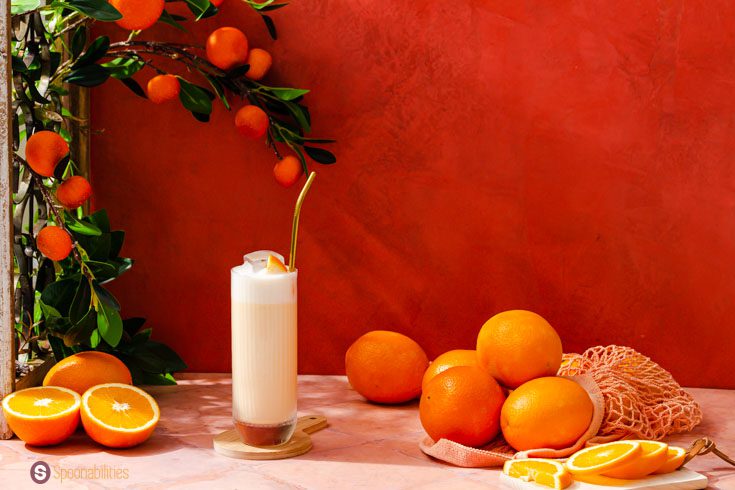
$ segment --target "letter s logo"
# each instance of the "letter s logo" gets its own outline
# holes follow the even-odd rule
[[[50,478],[51,474],[49,465],[43,461],[37,461],[31,466],[30,473],[31,479],[37,484],[43,484],[47,482]]]

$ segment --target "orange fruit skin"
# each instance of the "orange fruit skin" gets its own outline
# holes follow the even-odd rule
[[[58,164],[69,152],[69,147],[67,143],[59,134],[52,131],[45,130],[34,133],[28,140],[26,144],[26,160],[33,171],[42,176],[47,177],[53,176],[55,168]]]
[[[84,351],[65,358],[54,365],[46,375],[43,381],[43,386],[60,386],[73,390],[81,395],[93,386],[105,383],[121,383],[131,385],[132,381],[131,373],[124,363],[114,356],[103,352],[91,351]]]
[[[150,27],[155,24],[163,12],[165,5],[165,0],[109,0],[109,3],[114,7],[122,14],[122,18],[116,21],[117,25],[128,30],[142,30]]]
[[[238,29],[233,27],[222,27],[212,32],[209,36],[206,42],[206,51],[207,59],[215,66],[223,70],[228,70],[241,65],[246,64],[248,57],[248,40],[244,33]]]
[[[680,448],[669,446],[667,453],[667,459],[657,470],[652,473],[657,474],[664,474],[672,472],[680,468],[682,465],[687,455],[687,451],[683,450]]]
[[[294,156],[290,155],[285,157],[274,165],[273,171],[275,180],[282,186],[287,188],[296,183],[303,174],[303,168],[299,159]]]
[[[136,446],[146,441],[153,433],[160,417],[160,410],[155,400],[153,402],[159,415],[156,415],[154,423],[149,427],[144,429],[128,432],[114,431],[109,428],[102,425],[92,415],[85,401],[90,390],[82,398],[82,404],[80,412],[81,416],[81,421],[87,435],[96,442],[102,445],[113,448],[127,448]],[[146,393],[139,388],[130,386],[131,389],[139,392]],[[104,386],[112,386],[116,383],[105,383]],[[116,399],[115,401],[125,401]]]
[[[493,377],[508,388],[515,388],[534,378],[556,375],[562,361],[562,345],[558,334],[549,323],[538,314],[524,310],[511,310],[494,315],[482,326],[477,339],[477,353],[480,364],[486,367]]]
[[[422,387],[426,387],[427,383],[437,375],[452,367],[461,366],[478,366],[476,350],[457,349],[446,352],[438,356],[429,366],[423,376]]]
[[[247,60],[249,68],[245,75],[248,78],[254,80],[260,80],[267,74],[272,64],[272,56],[266,50],[255,48],[250,50]]]
[[[224,0],[210,0],[210,3],[216,7],[220,7],[224,2]]]
[[[262,109],[254,105],[247,105],[238,110],[235,116],[235,123],[236,127],[241,134],[247,137],[255,139],[262,137],[267,131],[269,124],[268,116]]]
[[[150,101],[156,104],[160,104],[176,98],[179,96],[180,90],[180,82],[176,76],[167,74],[157,75],[149,80],[147,86],[147,94]]]
[[[587,392],[574,381],[559,377],[543,377],[525,383],[512,392],[508,397],[502,408],[500,420],[501,429],[506,440],[512,447],[519,451],[537,448],[561,449],[572,445],[589,427],[593,414],[593,404]]]
[[[58,202],[67,209],[76,209],[87,201],[90,197],[92,193],[92,189],[90,184],[87,179],[81,176],[72,176],[67,179],[56,188],[56,195]]]
[[[69,438],[76,430],[80,421],[80,417],[79,408],[70,413],[46,418],[31,419],[20,417],[9,411],[3,406],[3,413],[8,424],[15,435],[26,443],[33,446],[47,446],[59,444]]]
[[[442,372],[428,382],[422,394],[419,407],[420,420],[427,434],[435,441],[444,438],[467,446],[476,447],[487,444],[498,434],[501,408],[505,399],[504,391],[495,380],[483,369],[477,366],[456,366]]]
[[[346,352],[345,359],[346,374],[352,387],[365,398],[373,402],[389,404],[402,403],[414,399],[420,395],[422,377],[429,363],[428,359],[423,349],[415,341],[404,335],[393,331],[376,330],[366,333],[355,341]]]
[[[667,462],[668,456],[668,445],[654,441],[649,441],[641,440],[642,454],[637,458],[629,462],[602,473],[604,476],[621,479],[640,479],[656,471]]]
[[[40,230],[36,238],[36,244],[40,252],[48,258],[54,261],[60,261],[66,258],[70,253],[73,246],[71,237],[67,231],[57,226],[49,225]]]

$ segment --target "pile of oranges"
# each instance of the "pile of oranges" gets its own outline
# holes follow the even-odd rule
[[[380,403],[402,403],[420,396],[419,413],[422,425],[432,440],[447,439],[467,446],[478,447],[490,443],[501,431],[507,443],[519,451],[535,448],[561,449],[573,445],[589,428],[593,414],[593,404],[585,389],[572,380],[556,376],[562,361],[562,343],[555,329],[538,314],[523,310],[511,310],[494,315],[480,328],[475,350],[453,350],[440,355],[430,364],[422,348],[413,340],[397,332],[379,331],[369,332],[355,341],[346,353],[346,373],[353,388],[369,400]]]
[[[18,437],[29,445],[44,446],[59,444],[71,436],[76,430],[80,422],[91,439],[107,447],[122,448],[136,446],[149,438],[158,423],[160,413],[158,405],[152,397],[144,391],[133,386],[131,374],[125,364],[112,355],[102,352],[88,351],[69,356],[53,366],[44,379],[43,386],[25,389],[10,394],[2,400],[2,409],[9,426]]]

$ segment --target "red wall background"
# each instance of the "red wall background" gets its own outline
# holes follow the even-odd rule
[[[146,36],[201,44],[210,30],[223,25],[240,26],[255,46],[271,50],[276,61],[268,82],[313,89],[305,100],[313,112],[315,134],[337,138],[338,165],[321,168],[303,212],[299,249],[300,283],[300,372],[342,373],[345,348],[359,335],[371,329],[396,329],[416,339],[431,357],[451,348],[471,347],[482,323],[494,313],[511,308],[531,309],[545,316],[560,333],[567,352],[613,343],[633,346],[668,368],[685,385],[735,387],[733,300],[735,273],[735,3],[727,1],[575,1],[531,2],[477,0],[392,2],[387,0],[300,1],[274,14],[282,39],[271,43],[258,17],[234,0],[228,0],[219,16],[196,25],[185,36],[166,26],[155,27]],[[195,371],[229,371],[229,268],[239,263],[243,253],[268,247],[287,253],[292,207],[298,191],[281,189],[272,179],[273,154],[261,144],[238,136],[232,114],[217,105],[210,125],[196,122],[177,102],[156,107],[113,81],[93,91],[93,181],[96,207],[107,207],[115,226],[127,230],[126,255],[136,259],[136,267],[113,286],[127,316],[147,316],[157,338],[171,344]],[[99,28],[119,39],[125,35],[113,25]]]

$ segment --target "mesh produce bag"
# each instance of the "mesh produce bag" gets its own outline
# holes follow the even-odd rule
[[[566,354],[558,374],[577,381],[589,394],[594,406],[593,418],[587,431],[571,447],[560,449],[540,448],[519,452],[510,447],[500,436],[483,448],[473,448],[444,439],[435,442],[427,436],[420,444],[421,451],[433,457],[458,466],[469,467],[481,467],[500,466],[508,459],[526,457],[562,458],[570,455],[586,445],[624,438],[661,439],[667,435],[689,431],[702,421],[701,410],[691,395],[685,392],[667,371],[647,357],[628,347],[612,345],[593,347],[581,354]]]

